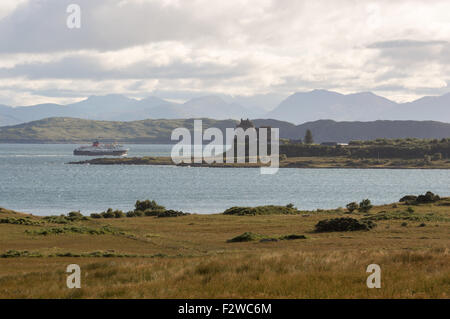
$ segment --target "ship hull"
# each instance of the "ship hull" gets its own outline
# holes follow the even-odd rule
[[[79,156],[123,156],[127,154],[127,150],[106,151],[88,151],[78,150],[74,150],[73,154]]]

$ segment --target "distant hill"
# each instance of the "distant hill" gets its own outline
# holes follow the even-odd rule
[[[363,121],[386,120],[433,120],[437,121],[450,122],[450,94],[437,97],[425,97],[416,101],[407,103],[397,103],[369,92],[366,92],[346,95],[325,90],[315,90],[308,92],[295,93],[280,103],[280,105],[266,115],[266,117],[280,120],[289,121],[298,124],[321,119],[330,119],[340,121]]]
[[[30,106],[14,107],[0,105],[0,126],[14,125],[52,117],[68,117],[94,120],[115,121],[133,121],[145,119],[211,118],[219,120],[247,118],[267,118],[299,124],[324,119],[339,121],[411,120],[421,121],[428,120],[450,122],[450,93],[441,96],[431,97],[424,97],[413,102],[405,103],[397,103],[385,98],[369,92],[364,92],[347,95],[325,90],[314,90],[309,92],[298,92],[284,99],[281,95],[272,94],[243,97],[243,96],[212,95],[193,98],[183,103],[178,103],[151,96],[145,99],[139,100],[116,94],[101,96],[92,96],[79,102],[67,105],[49,104],[42,104]],[[267,107],[272,107],[271,111],[267,112]]]
[[[389,121],[383,120],[368,122],[337,122],[330,120],[320,120],[303,124],[298,126],[300,137],[305,135],[307,128],[311,130],[314,136],[315,141],[320,142],[332,141],[333,142],[348,142],[352,140],[371,140],[379,138],[424,138],[429,139],[450,137],[450,123],[445,123],[433,121]]]
[[[0,143],[56,143],[83,142],[99,139],[103,141],[114,141],[126,143],[170,143],[170,136],[173,129],[180,127],[186,127],[192,131],[194,119],[148,120],[124,122],[112,121],[99,121],[70,118],[50,118],[7,127],[0,127]],[[450,123],[427,121],[383,121],[361,122],[337,122],[330,120],[321,120],[298,125],[287,122],[269,119],[257,119],[253,121],[256,127],[265,126],[278,127],[280,131],[280,137],[294,139],[303,138],[307,129],[312,131],[315,142],[348,142],[352,140],[372,140],[378,138],[439,138],[450,137]],[[216,127],[224,132],[226,128],[234,128],[238,122],[234,120],[221,120],[203,119],[203,128]]]
[[[0,143],[56,143],[85,142],[98,139],[104,142],[112,141],[132,143],[170,143],[170,137],[173,130],[179,127],[184,127],[193,130],[193,119],[170,120],[147,120],[127,122],[107,121],[99,121],[71,118],[50,118],[14,126],[0,127]],[[216,127],[224,131],[228,127],[235,127],[238,121],[230,120],[217,120],[203,119],[203,128]]]
[[[143,119],[167,119],[194,118],[198,117],[219,119],[239,119],[245,117],[255,117],[258,113],[250,109],[243,106],[232,99],[227,101],[218,96],[206,96],[192,99],[182,104],[171,102],[155,97],[150,97],[140,100],[129,98],[122,95],[112,94],[103,96],[92,96],[82,101],[68,105],[46,104],[18,107],[11,107],[0,104],[0,126],[14,125],[52,117],[69,117],[94,120],[117,121],[133,121]]]

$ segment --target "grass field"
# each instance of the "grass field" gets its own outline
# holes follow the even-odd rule
[[[245,298],[449,298],[450,284],[450,198],[445,198],[436,203],[410,206],[400,203],[374,207],[369,213],[349,213],[344,209],[304,212],[282,215],[273,214],[249,216],[221,215],[193,215],[167,218],[147,217],[109,219],[90,219],[70,222],[66,224],[56,224],[51,220],[0,209],[0,298]],[[317,221],[338,217],[366,218],[375,221],[378,226],[369,231],[335,232],[314,233]],[[66,266],[74,263],[80,265],[82,273],[82,289],[67,289],[66,284]],[[381,289],[368,289],[366,267],[374,263],[381,266]],[[245,242],[227,242],[231,239],[246,232],[258,234],[257,240]],[[280,238],[291,234],[304,235],[306,239],[262,241],[258,238]],[[58,229],[62,232],[51,233],[50,229]]]

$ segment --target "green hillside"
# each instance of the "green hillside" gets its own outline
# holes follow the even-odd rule
[[[170,143],[170,136],[173,129],[184,126],[192,131],[194,119],[152,119],[122,122],[118,121],[101,121],[62,117],[55,117],[12,126],[0,127],[0,143],[70,143],[87,142],[97,138],[103,142],[142,143]],[[306,130],[311,130],[316,143],[327,142],[346,142],[357,140],[393,139],[415,138],[422,139],[440,139],[450,137],[450,123],[445,123],[429,121],[384,121],[362,122],[338,122],[327,120],[323,120],[296,125],[286,122],[269,119],[257,119],[252,121],[256,127],[267,126],[279,128],[280,138],[289,139],[302,139],[305,135]],[[203,118],[203,128],[215,127],[220,129],[225,133],[225,128],[234,128],[238,122],[234,120],[216,120]]]
[[[179,127],[184,127],[192,130],[193,126],[193,119],[167,120],[148,120],[124,122],[110,121],[99,121],[70,118],[50,118],[14,126],[4,127],[0,127],[0,143],[53,143],[84,142],[99,139],[104,142],[113,141],[127,143],[169,143],[172,130]],[[203,128],[214,127],[222,129],[229,127],[235,127],[237,122],[233,120],[220,120],[203,119]]]

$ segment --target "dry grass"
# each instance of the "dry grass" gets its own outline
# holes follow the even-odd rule
[[[43,226],[0,224],[0,253],[13,249],[40,253],[45,256],[69,252],[75,254],[98,251],[120,254],[147,256],[149,258],[36,257],[0,258],[0,298],[229,298],[449,298],[450,284],[450,258],[448,252],[450,241],[449,198],[436,204],[414,206],[414,215],[439,216],[426,222],[426,227],[419,227],[421,221],[406,220],[406,227],[401,225],[405,220],[381,220],[375,229],[368,231],[325,233],[313,233],[314,225],[321,219],[348,216],[358,218],[369,217],[362,214],[349,215],[338,211],[308,212],[308,216],[295,215],[241,216],[209,215],[195,215],[172,218],[157,218],[151,217],[80,221],[73,225],[95,228],[108,226],[134,236],[95,235],[67,233],[57,235],[37,236],[24,232]],[[287,241],[227,243],[228,240],[245,232],[251,232],[277,238],[291,234],[305,234],[308,239]],[[80,264],[82,271],[82,289],[70,290],[66,288],[66,266],[72,263]],[[382,271],[382,289],[368,289],[366,285],[366,266],[373,263],[380,264]],[[370,212],[372,216],[381,211],[392,212],[406,210],[407,206],[398,203],[394,205],[377,206]],[[0,217],[15,213],[0,211]]]

